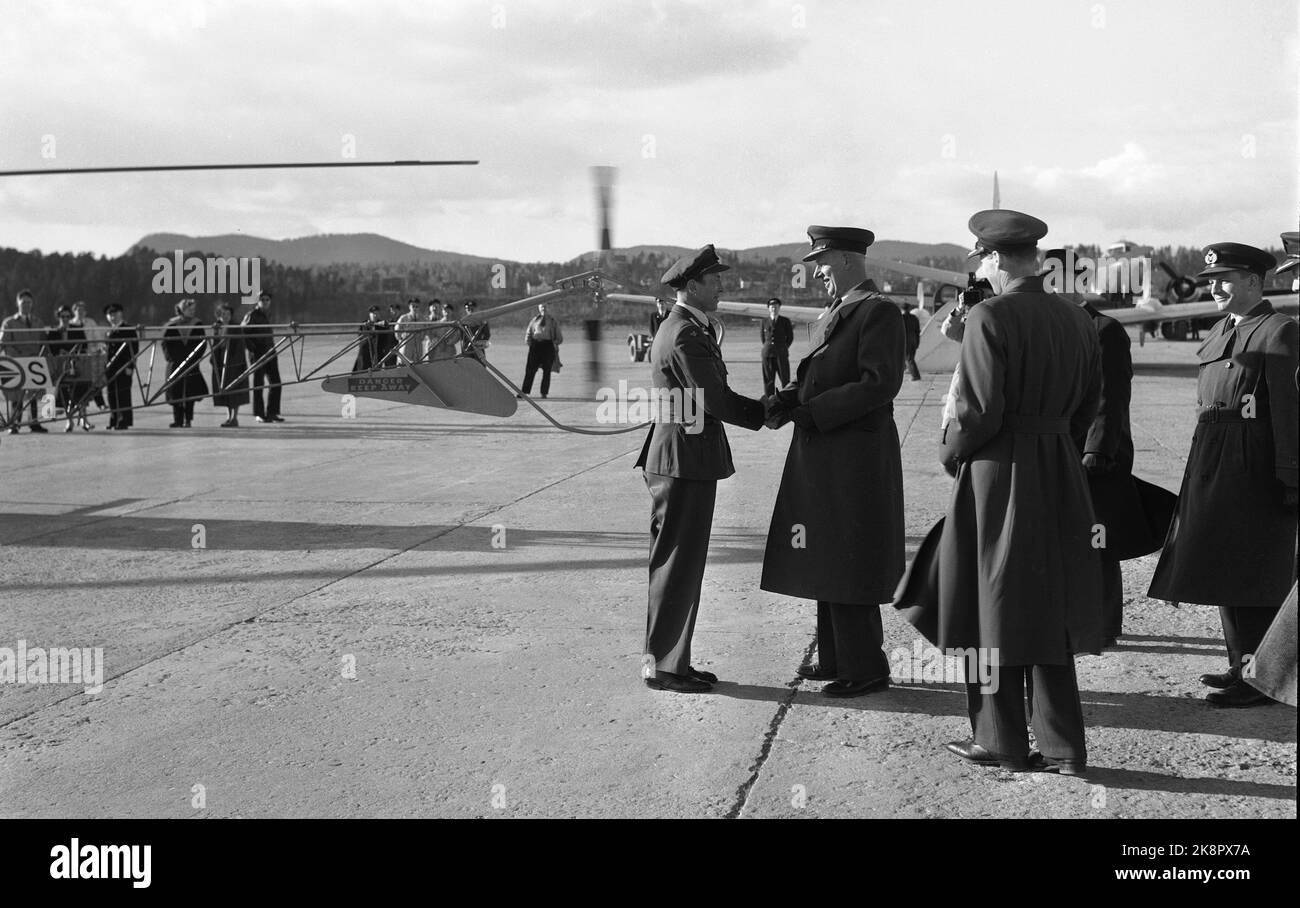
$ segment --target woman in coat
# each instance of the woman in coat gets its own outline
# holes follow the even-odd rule
[[[227,302],[220,302],[215,310],[216,320],[212,328],[213,344],[210,356],[212,372],[213,406],[226,407],[228,416],[220,427],[238,427],[238,409],[250,403],[249,383],[247,373],[248,364],[244,341],[239,327],[234,324],[233,308]]]
[[[176,315],[166,323],[163,338],[163,351],[167,363],[166,398],[173,406],[173,421],[170,428],[191,427],[195,400],[208,395],[209,391],[201,371],[201,352],[206,342],[206,330],[195,316],[196,302],[192,299],[182,299],[175,306]]]

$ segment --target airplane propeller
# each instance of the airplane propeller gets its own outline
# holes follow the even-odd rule
[[[1204,281],[1199,282],[1177,273],[1165,262],[1159,262],[1158,267],[1172,279],[1167,291],[1172,293],[1176,302],[1184,302],[1192,299],[1196,296],[1198,287],[1204,285]]]

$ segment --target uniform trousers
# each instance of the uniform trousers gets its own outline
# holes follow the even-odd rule
[[[1045,757],[1087,763],[1083,717],[1074,664],[1072,658],[1066,665],[1000,666],[991,673],[991,681],[996,678],[997,690],[991,693],[982,690],[978,678],[967,682],[968,710],[976,743],[998,756],[1008,758],[1025,758],[1029,752],[1027,722],[1032,724],[1039,750]]]
[[[645,472],[644,478],[652,499],[647,632],[644,652],[653,658],[657,670],[687,676],[691,662],[691,647],[707,556],[716,496],[716,480],[692,480]]]
[[[864,681],[889,677],[889,665],[883,650],[883,628],[879,605],[843,604],[819,601],[817,607],[818,662],[821,668],[834,673],[837,680]]]
[[[1230,673],[1240,678],[1244,657],[1249,656],[1254,657],[1265,634],[1279,611],[1278,605],[1271,607],[1220,607],[1220,613],[1230,665]]]

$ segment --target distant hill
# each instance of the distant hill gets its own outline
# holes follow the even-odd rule
[[[345,264],[377,265],[423,264],[428,265],[487,265],[506,260],[424,248],[371,233],[351,234],[328,234],[281,240],[238,234],[195,237],[181,234],[157,233],[146,236],[133,245],[129,252],[146,248],[162,255],[179,249],[231,256],[257,256],[290,267],[306,268]],[[908,261],[965,257],[967,249],[953,244],[927,244],[880,239],[871,248],[874,255]],[[806,242],[755,247],[737,250],[718,249],[723,254],[735,254],[742,264],[757,265],[785,258],[797,262],[809,247]],[[631,259],[637,257],[675,259],[690,252],[686,246],[644,244],[614,249],[614,255]],[[564,264],[580,267],[592,267],[598,258],[598,252],[588,251]]]
[[[312,267],[351,263],[364,264],[398,264],[415,263],[437,265],[491,264],[502,260],[451,252],[427,249],[372,233],[348,234],[328,234],[281,240],[238,234],[197,237],[179,234],[157,233],[146,236],[133,245],[128,252],[146,248],[164,254],[179,249],[236,257],[260,257],[290,267]]]

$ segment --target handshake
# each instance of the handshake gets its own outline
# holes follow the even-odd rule
[[[798,427],[815,431],[815,423],[808,408],[799,404],[797,389],[790,388],[762,398],[765,416],[764,425],[770,429],[778,429],[790,422],[794,422]]]

